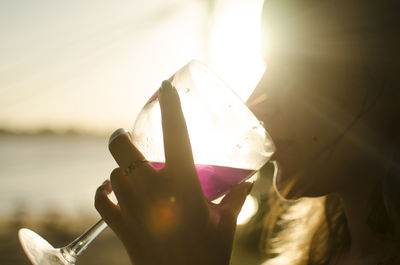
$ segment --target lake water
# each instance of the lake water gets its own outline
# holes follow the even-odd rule
[[[27,210],[31,215],[40,216],[49,211],[56,211],[73,216],[86,215],[97,215],[94,206],[94,196],[96,188],[108,177],[113,168],[117,166],[108,150],[108,138],[96,136],[75,136],[39,135],[37,136],[0,136],[0,217],[10,216],[17,210]]]

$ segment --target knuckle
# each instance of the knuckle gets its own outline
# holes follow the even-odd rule
[[[99,200],[101,196],[102,196],[104,192],[104,188],[103,186],[99,186],[96,191],[95,194],[95,201]]]
[[[99,194],[102,190],[102,186],[100,186],[96,189],[95,197],[96,199],[99,195]]]
[[[119,182],[120,180],[123,176],[122,170],[120,168],[116,168],[111,172],[110,177],[111,184],[112,183]]]

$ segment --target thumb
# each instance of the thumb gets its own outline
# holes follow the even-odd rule
[[[242,182],[242,183],[238,185],[229,193],[224,197],[220,204],[223,208],[228,208],[231,210],[235,217],[237,217],[240,212],[246,198],[246,197],[250,192],[254,184],[253,182]]]
[[[220,236],[221,244],[229,249],[232,249],[234,234],[236,226],[236,220],[239,213],[244,203],[246,197],[250,192],[254,184],[250,182],[243,182],[235,187],[230,193],[225,196],[219,205],[222,209],[221,214],[220,225],[222,236]]]

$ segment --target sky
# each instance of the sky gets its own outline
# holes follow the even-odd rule
[[[0,8],[0,127],[22,130],[34,130],[42,128],[49,128],[62,130],[71,128],[105,134],[109,133],[120,127],[131,128],[138,113],[146,101],[158,88],[163,80],[168,78],[176,71],[192,59],[197,59],[207,64],[232,87],[239,96],[246,100],[264,71],[264,67],[260,54],[260,20],[262,0],[155,0],[137,1],[76,0],[66,1],[38,0],[1,0]]]

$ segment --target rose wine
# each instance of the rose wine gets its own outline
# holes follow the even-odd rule
[[[207,199],[211,201],[216,199],[229,192],[234,186],[248,178],[254,173],[254,170],[246,169],[234,168],[221,166],[207,165],[195,165],[203,193]],[[151,162],[151,165],[155,168],[162,168],[164,165],[164,163],[156,162]]]

